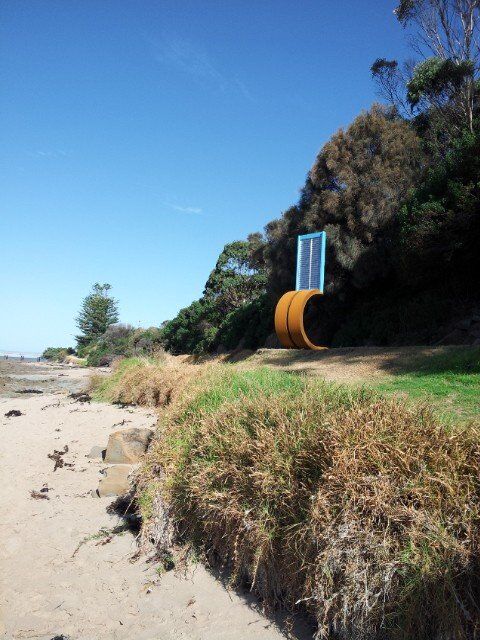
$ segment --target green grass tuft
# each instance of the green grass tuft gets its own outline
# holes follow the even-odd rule
[[[122,381],[128,371],[137,368],[143,367],[148,360],[144,358],[125,358],[117,362],[113,371],[107,376],[93,375],[91,388],[93,400],[102,401],[110,402],[115,401],[116,392],[119,385]]]

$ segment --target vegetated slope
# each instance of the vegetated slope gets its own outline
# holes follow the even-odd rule
[[[144,518],[143,536],[163,549],[166,537],[194,546],[212,563],[230,572],[232,583],[248,583],[268,606],[304,607],[317,618],[319,637],[366,639],[474,638],[480,624],[478,604],[480,483],[478,473],[480,425],[446,426],[427,409],[408,406],[396,399],[382,397],[371,391],[344,387],[305,376],[264,367],[244,370],[235,365],[199,365],[187,384],[176,385],[176,371],[169,382],[168,365],[162,376],[171,399],[161,412],[158,432],[138,480],[137,500]],[[131,370],[145,380],[146,364],[138,361]]]
[[[266,225],[264,237],[254,233],[247,241],[226,244],[207,283],[202,298],[183,310],[164,327],[162,334],[166,348],[175,354],[184,353],[220,352],[238,347],[255,348],[265,346],[273,330],[273,316],[275,305],[281,295],[295,287],[296,244],[298,235],[323,230],[327,233],[325,295],[314,313],[307,313],[309,332],[315,340],[331,346],[435,344],[449,334],[453,344],[475,343],[476,336],[453,337],[454,324],[478,313],[480,298],[474,275],[479,269],[480,209],[480,137],[478,133],[464,134],[437,153],[427,153],[428,144],[416,122],[402,119],[395,110],[374,105],[371,109],[362,113],[346,128],[336,132],[320,151],[302,189],[298,202]]]
[[[480,415],[480,347],[460,346],[412,347],[368,347],[332,349],[317,352],[297,350],[271,349],[261,349],[255,352],[245,350],[219,356],[164,356],[161,361],[156,359],[132,358],[121,361],[115,366],[113,376],[99,378],[96,394],[106,400],[116,402],[162,406],[169,404],[199,373],[198,364],[235,363],[239,368],[248,369],[263,367],[316,377],[329,381],[373,388],[385,395],[398,395],[407,401],[428,403],[439,416],[450,421],[467,421]]]
[[[357,385],[365,385],[389,395],[398,394],[409,401],[426,402],[441,416],[453,421],[466,420],[480,416],[480,347],[460,346],[442,346],[438,347],[411,347],[389,348],[371,347],[334,349],[317,352],[261,349],[246,360],[245,364],[257,366],[265,365],[287,371],[299,372],[333,381]]]

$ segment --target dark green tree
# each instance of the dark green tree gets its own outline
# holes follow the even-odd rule
[[[429,169],[424,179],[406,201],[400,212],[401,231],[398,263],[397,267],[400,281],[419,286],[428,286],[434,281],[456,275],[465,282],[480,270],[480,253],[478,248],[480,241],[480,135],[465,132],[442,161],[437,163]]]
[[[252,301],[265,291],[266,279],[263,251],[264,247],[264,241],[261,234],[257,233],[249,236],[246,241],[237,241],[227,244],[222,251],[213,270],[206,283],[204,291],[204,297],[215,302],[216,309],[219,313],[226,314],[243,306]]]
[[[327,231],[326,292],[344,297],[350,288],[361,290],[388,276],[391,266],[391,246],[400,206],[404,197],[420,178],[424,165],[424,156],[421,150],[421,143],[409,124],[400,118],[393,109],[375,105],[370,111],[362,113],[346,130],[341,129],[328,141],[320,152],[308,177],[298,204],[285,212],[281,218],[268,224],[266,229],[268,242],[265,252],[269,275],[269,289],[277,296],[294,287],[297,235],[322,230]]]
[[[205,285],[202,298],[192,303],[181,311],[162,328],[162,341],[166,349],[176,354],[183,353],[200,353],[214,350],[220,346],[233,350],[242,340],[248,345],[258,345],[265,322],[259,321],[262,315],[261,309],[264,304],[267,279],[264,258],[265,241],[261,233],[253,233],[244,241],[236,241],[225,245]],[[271,312],[268,316],[269,323],[271,319]]]
[[[191,303],[188,307],[181,309],[175,318],[167,322],[162,330],[162,341],[165,348],[173,354],[201,353],[209,351],[213,344],[221,320],[212,300],[203,298]]]
[[[76,319],[76,323],[82,334],[76,336],[77,343],[77,347],[80,352],[103,335],[109,326],[118,322],[119,318],[117,301],[109,295],[112,285],[95,283],[90,294],[83,300],[81,309]]]

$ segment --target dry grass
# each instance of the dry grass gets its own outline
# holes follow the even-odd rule
[[[409,409],[399,402],[279,373],[268,373],[276,379],[265,389],[254,372],[212,371],[209,379],[212,407],[205,402],[205,389],[171,409],[162,421],[162,431],[152,449],[139,486],[139,494],[154,481],[180,538],[204,550],[212,560],[228,568],[235,583],[248,582],[268,607],[280,604],[292,609],[301,602],[318,619],[319,637],[456,639],[476,637],[480,623],[478,585],[480,484],[479,479],[480,428],[447,430],[425,409]],[[237,387],[236,397],[222,397],[222,390],[233,384]]]
[[[186,386],[197,370],[193,365],[181,364],[172,359],[159,360],[143,358],[132,358],[118,361],[114,366],[112,374],[108,377],[93,376],[91,380],[91,389],[95,398],[114,403],[130,404],[154,407],[164,407],[170,404],[175,398]]]
[[[426,408],[405,406],[401,401],[267,368],[241,371],[231,365],[188,366],[183,375],[174,367],[164,366],[148,384],[162,388],[156,396],[129,376],[122,387],[121,400],[147,398],[167,407],[160,414],[159,430],[138,479],[137,500],[144,519],[143,536],[159,546],[177,539],[203,552],[210,561],[230,572],[233,584],[248,583],[267,606],[304,607],[318,620],[318,637],[357,640],[464,640],[480,637],[480,527],[480,425],[445,426]],[[150,369],[136,369],[143,379]]]

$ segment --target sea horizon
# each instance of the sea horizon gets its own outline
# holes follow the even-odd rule
[[[9,350],[11,351],[4,350],[0,350],[0,359],[18,360],[29,361],[35,361],[42,356],[41,352],[26,351],[18,350]]]

